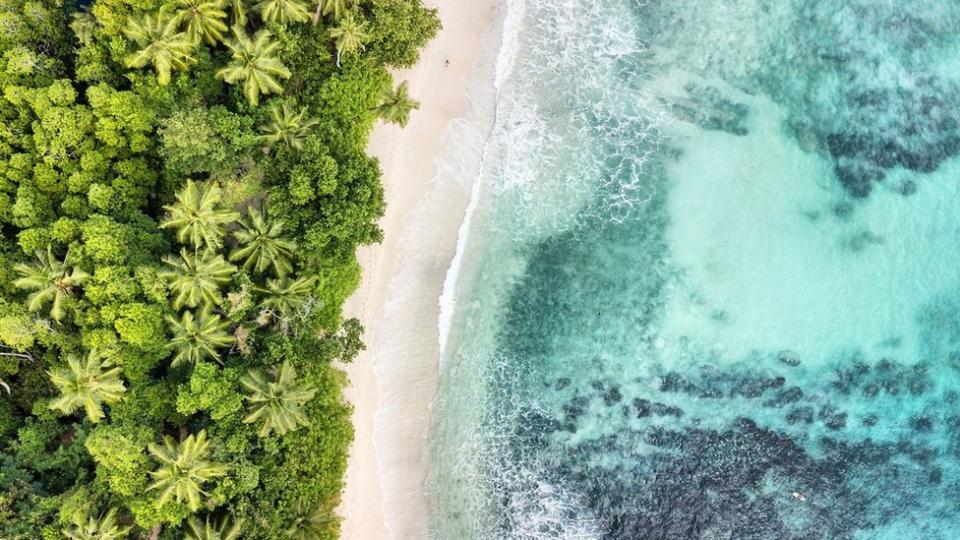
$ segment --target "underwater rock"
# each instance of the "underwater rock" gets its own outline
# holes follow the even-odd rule
[[[933,421],[928,417],[915,417],[910,419],[909,424],[912,429],[919,432],[928,432],[932,431],[933,427]]]
[[[679,407],[671,406],[661,403],[639,398],[635,398],[632,402],[633,406],[636,411],[636,418],[643,418],[651,415],[681,417],[685,413]]]
[[[812,407],[808,406],[804,406],[793,409],[789,412],[786,418],[787,422],[792,425],[801,422],[807,424],[811,424],[814,419],[814,411]]]
[[[818,414],[818,418],[831,430],[835,431],[846,427],[846,422],[847,414],[829,405],[823,407]]]
[[[731,397],[755,398],[761,396],[765,391],[782,387],[785,383],[785,377],[778,376],[773,378],[759,377],[746,377],[736,383],[729,393]]]
[[[718,88],[693,84],[687,84],[684,88],[689,97],[658,98],[660,102],[679,120],[691,123],[710,131],[721,131],[738,136],[744,136],[748,134],[745,122],[750,109],[744,104],[734,102],[726,98]]]
[[[669,372],[661,378],[661,383],[658,389],[662,392],[681,393],[691,393],[697,390],[695,385],[694,385],[684,377],[678,373],[674,372]]]
[[[622,400],[622,395],[619,386],[613,385],[607,390],[602,394],[603,400],[605,405],[609,407],[614,405]]]
[[[883,242],[883,238],[869,231],[861,231],[861,232],[848,237],[843,240],[843,246],[847,249],[853,252],[859,252],[871,245],[881,245]]]
[[[783,364],[791,367],[795,367],[800,365],[800,358],[795,352],[787,350],[782,350],[777,355],[777,360]]]
[[[586,409],[589,404],[589,398],[582,396],[575,396],[562,407],[564,413],[564,417],[567,422],[576,422],[579,417],[586,413]]]
[[[832,383],[832,387],[844,395],[849,394],[851,388],[858,386],[864,379],[870,370],[869,366],[861,361],[856,361],[851,366],[844,368],[836,369],[835,373],[838,379]]]
[[[571,383],[571,378],[563,377],[556,380],[554,387],[555,391],[560,391],[568,387]]]
[[[770,407],[781,408],[785,405],[797,402],[803,397],[803,391],[798,387],[794,386],[778,393],[775,397],[765,401],[763,405],[766,407]]]

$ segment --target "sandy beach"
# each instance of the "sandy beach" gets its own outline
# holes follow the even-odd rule
[[[468,201],[471,178],[438,178],[436,160],[443,148],[453,121],[462,118],[470,109],[468,95],[499,1],[425,0],[425,4],[438,8],[444,29],[423,52],[418,66],[395,74],[395,81],[409,81],[411,95],[422,103],[404,130],[392,125],[377,125],[368,150],[381,161],[388,206],[381,225],[385,233],[384,243],[360,250],[359,257],[364,270],[361,286],[345,307],[345,316],[359,318],[365,326],[367,350],[345,368],[351,381],[345,395],[354,408],[355,439],[350,455],[340,514],[343,518],[342,538],[346,540],[419,540],[427,536],[428,519],[425,483],[428,470],[427,436],[430,408],[438,384],[438,299],[456,247],[458,230]]]

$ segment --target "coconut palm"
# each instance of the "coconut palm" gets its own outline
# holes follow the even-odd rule
[[[365,44],[371,37],[366,31],[366,25],[363,21],[358,22],[351,13],[341,19],[338,26],[329,30],[329,36],[334,39],[337,52],[336,63],[339,68],[341,65],[341,57],[344,52],[348,54],[361,51],[365,48]]]
[[[69,415],[82,408],[91,422],[97,423],[104,417],[103,404],[112,404],[120,401],[126,389],[120,379],[121,367],[112,366],[110,362],[101,360],[100,356],[96,351],[92,351],[82,360],[73,355],[67,356],[67,366],[53,369],[48,372],[51,382],[60,392],[60,396],[51,402],[49,407]]]
[[[276,279],[268,279],[266,288],[257,288],[256,290],[264,294],[265,298],[261,302],[261,307],[270,312],[285,325],[289,323],[303,304],[307,301],[313,289],[314,279],[303,277],[292,279],[288,277],[283,277]]]
[[[121,540],[128,537],[132,527],[122,527],[117,524],[116,517],[117,510],[111,507],[107,512],[99,516],[88,515],[83,512],[79,512],[72,518],[72,525],[61,530],[64,537],[71,540]]]
[[[219,362],[220,355],[216,350],[228,346],[235,342],[235,338],[228,331],[230,325],[229,321],[221,321],[220,316],[202,310],[196,313],[189,311],[184,312],[178,319],[168,315],[167,321],[173,337],[166,347],[177,352],[170,365],[177,366],[185,363],[196,364],[206,358],[211,358]]]
[[[255,7],[260,13],[263,20],[269,22],[277,22],[284,25],[292,23],[305,22],[311,18],[306,5],[299,0],[261,0]]]
[[[231,62],[225,67],[216,72],[216,76],[231,84],[242,82],[244,93],[250,103],[255,106],[259,104],[260,94],[281,93],[283,89],[276,78],[289,78],[291,73],[276,56],[280,43],[270,41],[270,32],[263,30],[259,31],[251,39],[242,28],[234,26],[233,31],[235,39],[226,42],[233,55]]]
[[[247,23],[247,0],[228,0],[231,14],[232,24],[239,27],[245,27]]]
[[[307,113],[307,108],[301,109],[299,113],[294,114],[285,102],[279,106],[275,102],[270,109],[271,120],[259,129],[263,134],[259,136],[259,140],[270,146],[280,143],[297,150],[302,149],[304,142],[312,130],[319,122],[315,119],[306,117]]]
[[[179,23],[185,25],[186,35],[195,42],[202,40],[212,46],[223,40],[224,33],[228,30],[225,20],[228,14],[223,10],[226,6],[226,0],[175,0],[172,5]]]
[[[166,9],[161,8],[158,12],[130,18],[124,33],[141,48],[133,54],[127,56],[125,60],[127,67],[142,68],[149,64],[153,64],[160,85],[167,85],[170,80],[172,69],[185,70],[195,60],[190,54],[195,42],[184,33],[179,31],[179,18],[170,15]]]
[[[182,244],[188,243],[197,249],[204,245],[214,249],[222,246],[223,227],[239,218],[239,213],[219,207],[223,192],[215,183],[209,182],[201,184],[188,180],[185,186],[177,195],[175,204],[164,207],[170,215],[161,223],[160,228],[172,228],[176,230],[177,240]]]
[[[213,520],[207,515],[204,522],[200,522],[195,516],[191,516],[187,522],[186,535],[186,540],[239,540],[243,521],[233,521],[228,515],[218,520]]]
[[[228,470],[226,466],[212,462],[207,459],[210,452],[210,444],[203,430],[198,434],[189,436],[179,443],[169,436],[165,436],[163,445],[152,443],[148,445],[149,452],[159,463],[159,467],[150,473],[155,481],[148,487],[148,491],[157,490],[159,494],[156,503],[156,507],[162,507],[172,499],[180,503],[186,503],[189,509],[195,512],[201,508],[201,496],[205,494],[201,486],[215,478],[224,476]]]
[[[175,295],[173,307],[178,310],[183,306],[196,307],[202,304],[210,306],[217,304],[221,298],[220,291],[220,286],[228,282],[236,271],[236,267],[225,260],[222,256],[211,251],[189,253],[182,248],[179,258],[165,258],[163,262],[172,268],[162,273],[161,277],[166,279],[171,290]]]
[[[350,9],[353,2],[350,0],[322,0],[322,15],[332,15],[335,20],[339,20],[346,16]]]
[[[267,437],[272,430],[281,436],[309,423],[302,409],[304,404],[311,400],[317,391],[310,384],[297,384],[295,369],[285,360],[274,377],[269,378],[260,370],[251,370],[240,380],[241,386],[246,390],[250,413],[242,421],[246,423],[261,422],[259,437]]]
[[[330,527],[336,522],[335,509],[338,503],[337,498],[330,498],[314,506],[310,506],[305,499],[301,497],[294,503],[295,520],[287,531],[287,537],[292,540],[315,540],[329,533]]]
[[[404,80],[395,90],[388,86],[385,87],[381,95],[381,103],[378,108],[379,115],[387,121],[398,124],[404,128],[408,122],[410,111],[419,109],[420,103],[410,98],[408,92],[408,82]]]
[[[74,289],[89,279],[90,275],[79,269],[71,269],[68,265],[66,257],[62,263],[53,256],[51,249],[48,245],[46,252],[40,251],[35,252],[36,264],[31,265],[23,263],[15,266],[15,270],[21,277],[12,282],[16,288],[33,291],[28,297],[28,309],[35,312],[42,310],[48,303],[52,305],[49,311],[51,318],[58,322],[62,320],[66,313],[65,304],[72,295]]]
[[[78,40],[83,45],[87,45],[93,41],[94,33],[98,26],[96,18],[90,13],[83,11],[72,13],[72,20],[69,26],[74,33]]]
[[[260,211],[251,206],[248,210],[248,217],[240,222],[240,228],[232,234],[239,244],[230,254],[229,260],[234,262],[243,260],[243,270],[252,270],[257,273],[262,273],[272,266],[276,275],[280,277],[285,276],[292,271],[292,261],[296,244],[292,241],[282,236],[283,228],[283,221],[276,220],[268,221]]]

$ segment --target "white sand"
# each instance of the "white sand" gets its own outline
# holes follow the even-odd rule
[[[427,440],[430,406],[436,392],[438,376],[438,298],[456,246],[458,227],[462,221],[469,194],[469,178],[436,180],[436,162],[452,120],[463,117],[469,109],[467,91],[486,46],[485,39],[499,0],[426,0],[426,4],[438,8],[444,28],[423,52],[420,63],[411,70],[395,73],[395,81],[409,80],[411,95],[422,103],[405,129],[381,124],[374,131],[368,150],[381,160],[388,207],[381,224],[386,236],[383,244],[360,250],[363,278],[360,288],[345,306],[346,317],[358,317],[366,327],[367,350],[345,368],[351,382],[345,394],[354,407],[355,441],[351,450],[340,513],[343,518],[343,540],[421,540],[427,537],[428,518],[425,482],[428,470]]]

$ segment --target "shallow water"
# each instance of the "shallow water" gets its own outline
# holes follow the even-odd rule
[[[431,440],[432,535],[441,539],[609,538],[614,539],[950,539],[960,537],[960,186],[960,3],[913,0],[670,0],[511,0],[508,10],[495,122],[481,178],[482,191],[461,265]]]

